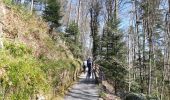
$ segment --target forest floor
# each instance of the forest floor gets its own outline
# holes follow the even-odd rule
[[[91,79],[87,79],[87,77],[86,79],[87,73],[84,74],[83,72],[79,77],[79,80],[70,88],[68,92],[64,98],[64,100],[99,100],[99,88],[97,84],[95,84],[95,79],[91,77],[89,78]]]

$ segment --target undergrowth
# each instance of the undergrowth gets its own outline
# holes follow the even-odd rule
[[[31,55],[31,50],[24,45],[25,44],[6,43],[5,45],[5,49],[0,51],[0,66],[2,70],[2,67],[6,71],[4,76],[2,77],[1,78],[1,86],[2,90],[1,93],[1,97],[2,99],[7,98],[13,100],[24,100],[28,99],[34,94],[39,91],[44,91],[44,92],[49,89],[45,75],[41,69],[40,69],[38,60]]]
[[[20,43],[5,42],[5,48],[2,50],[0,50],[0,70],[5,68],[5,73],[2,78],[0,75],[0,99],[20,100],[27,100],[31,98],[40,91],[43,91],[43,93],[49,92],[52,88],[56,87],[60,84],[61,84],[62,79],[60,78],[60,74],[65,70],[67,70],[73,74],[74,71],[78,63],[68,59],[52,60],[42,56],[41,58],[35,58],[32,53],[32,50],[25,45]]]

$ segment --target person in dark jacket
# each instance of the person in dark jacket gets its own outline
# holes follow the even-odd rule
[[[89,57],[87,61],[88,73],[87,74],[88,78],[90,78],[92,69],[92,59],[90,58]]]

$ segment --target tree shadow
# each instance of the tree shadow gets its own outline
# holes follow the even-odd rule
[[[82,100],[98,100],[99,95],[98,94],[98,90],[96,86],[95,79],[91,77],[88,79],[86,78],[85,73],[83,77],[80,76],[79,79],[79,81],[74,85],[73,86],[68,92],[66,95],[67,99],[66,97],[65,100],[77,100],[75,99]]]

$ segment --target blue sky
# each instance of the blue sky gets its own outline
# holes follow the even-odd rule
[[[125,30],[129,27],[130,15],[131,17],[130,13],[132,6],[131,4],[127,3],[126,3],[122,5],[120,10],[119,13],[119,17],[121,21],[121,26],[120,27]]]

